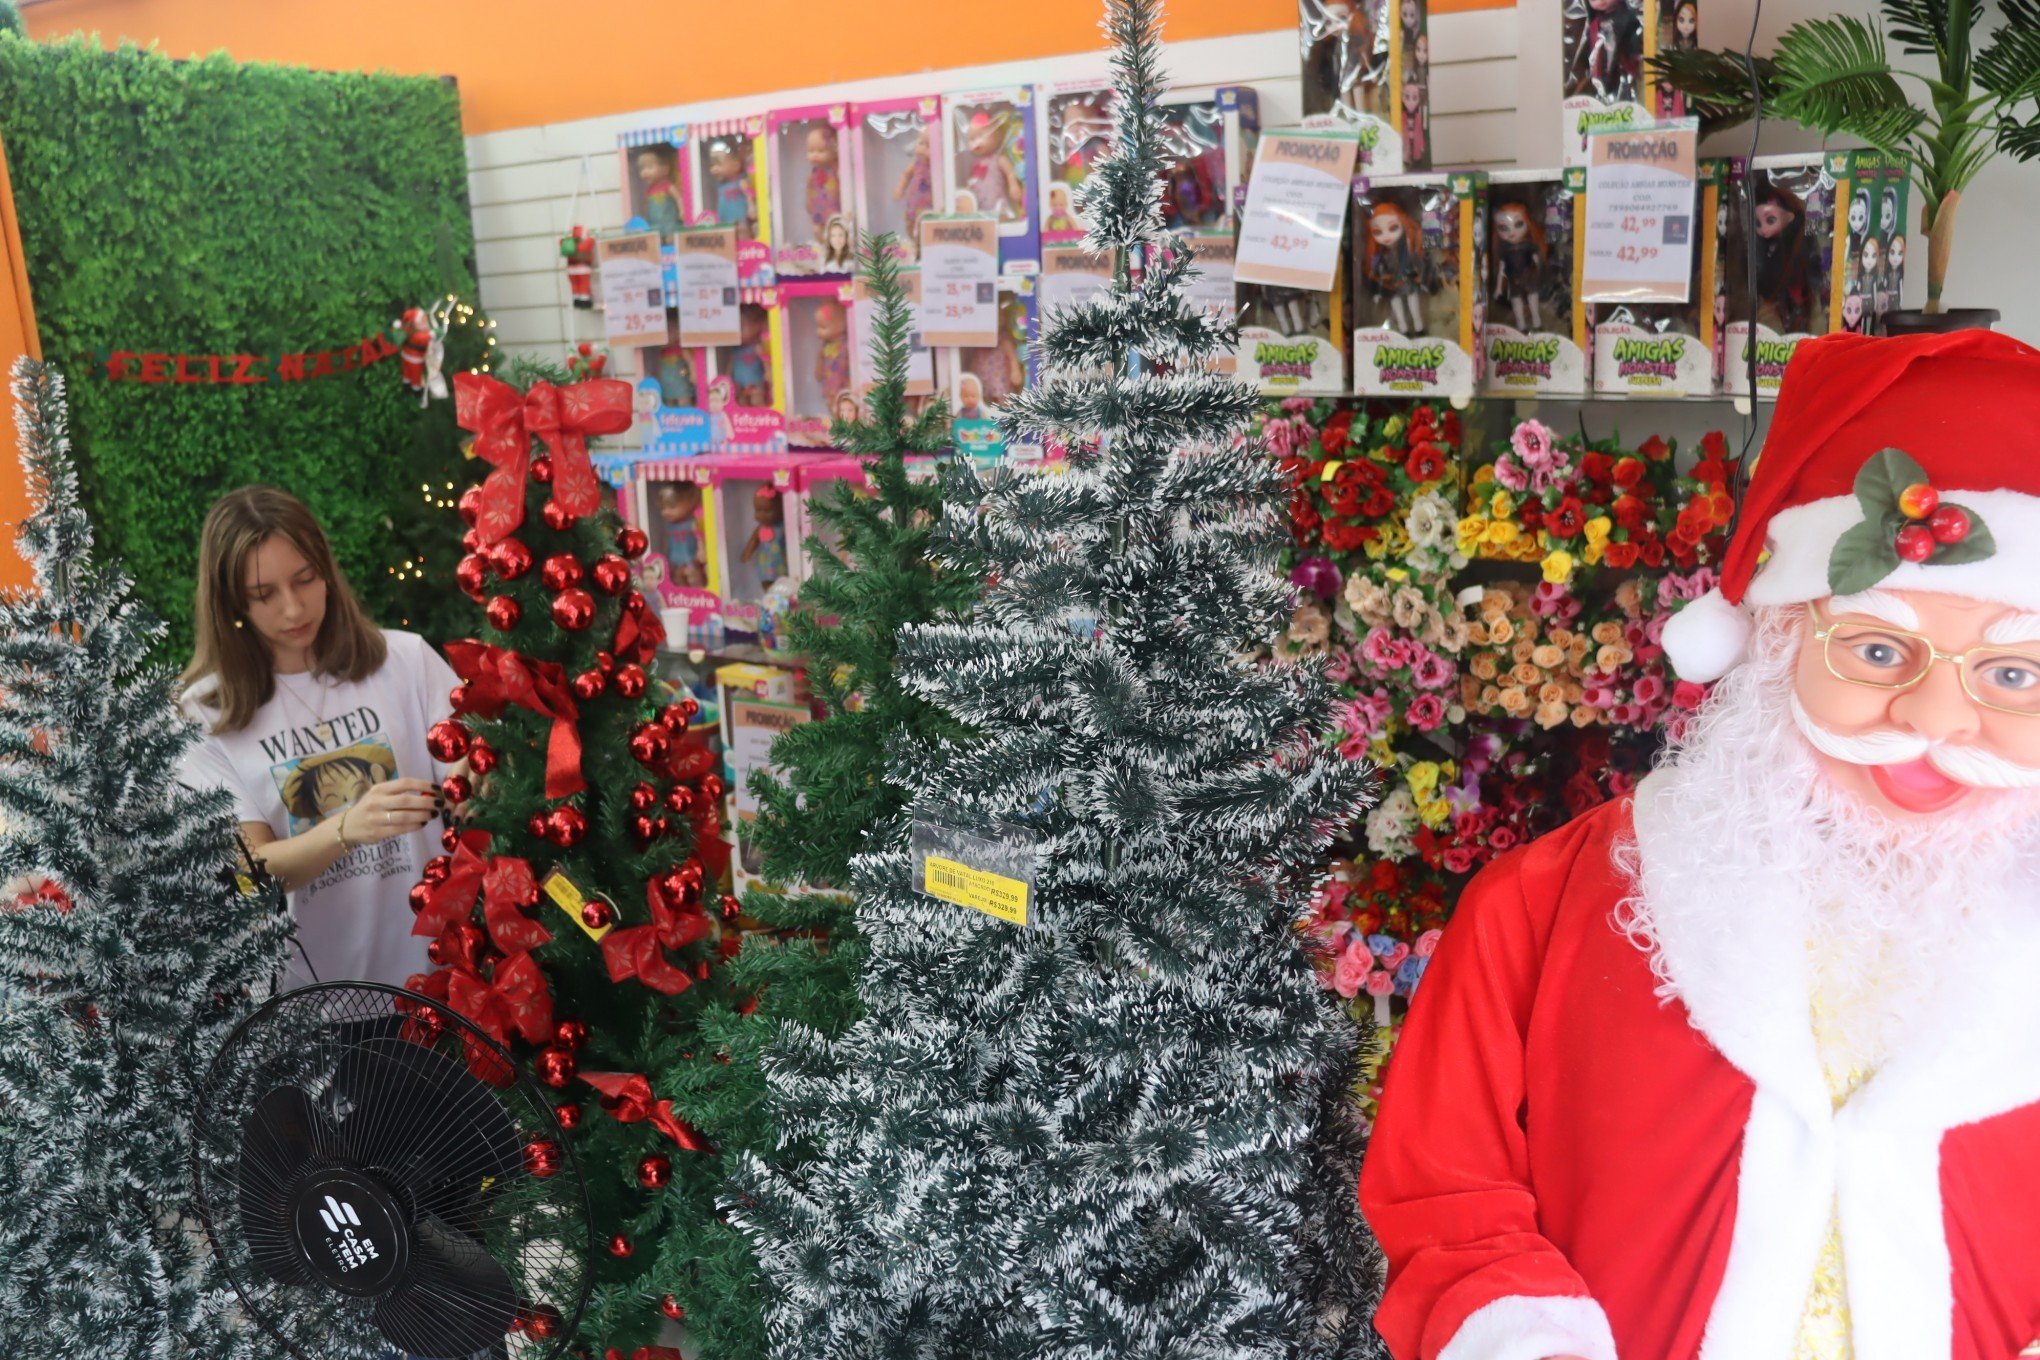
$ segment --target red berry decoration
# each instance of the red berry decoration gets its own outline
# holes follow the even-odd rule
[[[541,520],[548,528],[558,532],[563,532],[573,524],[577,517],[556,501],[549,499],[541,509]]]
[[[569,1018],[557,1022],[554,1040],[555,1046],[578,1051],[584,1044],[588,1036],[588,1027],[585,1021],[575,1018]]]
[[[627,526],[619,531],[617,538],[617,547],[625,558],[635,560],[643,556],[649,546],[649,540],[643,530],[633,526]]]
[[[564,1320],[558,1310],[550,1305],[541,1304],[531,1309],[529,1316],[525,1323],[525,1331],[532,1337],[539,1340],[548,1340],[558,1335],[563,1328]]]
[[[546,813],[533,813],[527,823],[527,830],[532,837],[538,839],[548,839],[548,823]]]
[[[548,485],[553,482],[555,473],[554,466],[550,457],[546,455],[542,455],[532,461],[528,473],[535,482]]]
[[[614,656],[610,651],[602,650],[596,654],[597,668],[605,675],[612,674],[616,667],[616,661]]]
[[[732,894],[723,894],[720,900],[720,912],[725,921],[735,921],[740,914],[742,907],[741,901]]]
[[[672,738],[665,728],[655,723],[646,723],[635,729],[629,739],[629,747],[632,757],[648,767],[656,766],[666,758],[670,750]]]
[[[726,790],[725,782],[719,774],[711,773],[701,778],[700,787],[703,796],[712,803],[719,803]]]
[[[559,553],[547,557],[540,567],[540,579],[548,590],[558,593],[579,585],[586,574],[580,562],[569,553]]]
[[[555,1089],[564,1088],[574,1080],[578,1073],[578,1062],[573,1052],[557,1048],[548,1048],[541,1051],[534,1061],[534,1069],[540,1081]]]
[[[450,854],[458,848],[460,841],[460,833],[458,829],[453,827],[447,827],[442,830],[441,841],[443,849]]]
[[[482,545],[482,541],[477,529],[470,528],[462,534],[461,543],[466,551],[471,553],[480,552]]]
[[[526,1170],[535,1177],[549,1178],[559,1170],[562,1160],[562,1153],[558,1143],[548,1139],[539,1139],[526,1144],[523,1153]]]
[[[455,763],[469,753],[471,736],[467,728],[458,721],[447,719],[433,724],[427,731],[427,748],[434,760],[444,764]]]
[[[452,775],[441,782],[440,791],[445,801],[450,805],[458,806],[468,801],[473,795],[472,783],[463,775]]]
[[[1928,529],[1937,543],[1945,545],[1958,543],[1966,539],[1971,531],[1972,525],[1969,515],[1959,507],[1943,504],[1933,511],[1927,522]]]
[[[460,589],[471,598],[480,601],[486,593],[489,567],[487,559],[478,554],[470,553],[462,557],[456,568],[455,577]]]
[[[1906,487],[1900,494],[1898,501],[1899,509],[1908,519],[1917,520],[1926,519],[1933,514],[1939,503],[1939,493],[1931,486],[1925,483],[1915,483]]]
[[[1905,562],[1924,563],[1931,555],[1936,545],[1934,536],[1927,525],[1915,522],[1906,525],[1898,531],[1894,545],[1897,555]]]
[[[510,631],[521,621],[522,609],[518,600],[508,596],[495,596],[485,604],[485,615],[491,626],[500,631]]]
[[[546,831],[545,838],[562,849],[570,849],[579,844],[585,836],[587,829],[587,818],[579,808],[571,806],[560,806],[545,814]]]
[[[427,885],[436,885],[442,882],[450,875],[451,861],[445,854],[428,859],[422,868],[422,878]]]
[[[619,667],[613,678],[613,682],[619,694],[628,699],[638,699],[644,695],[648,687],[648,676],[640,665],[630,663]]]
[[[614,914],[608,903],[600,899],[592,899],[585,902],[580,911],[580,919],[591,930],[603,930],[614,923]]]
[[[632,816],[630,826],[631,834],[634,842],[641,850],[658,837],[659,831],[655,818],[645,813],[637,813]]]
[[[519,539],[509,538],[500,541],[489,550],[489,562],[499,576],[506,580],[516,580],[528,573],[533,565],[533,555],[530,548]]]
[[[496,767],[499,758],[493,747],[477,739],[471,745],[468,752],[469,767],[478,775],[486,775]]]
[[[429,878],[425,881],[415,884],[409,890],[407,899],[409,907],[414,914],[422,913],[429,904],[434,884]]]
[[[567,631],[574,632],[585,630],[593,622],[595,614],[595,603],[593,597],[585,590],[573,588],[561,592],[553,599],[550,611],[553,622],[559,627]]]
[[[658,792],[652,784],[645,782],[638,782],[631,790],[629,796],[629,804],[634,812],[648,812],[658,803]]]
[[[615,1234],[608,1241],[608,1251],[611,1256],[618,1259],[629,1258],[634,1252],[634,1246],[630,1239],[621,1234]]]
[[[694,792],[685,786],[676,786],[667,793],[665,800],[666,807],[674,814],[684,816],[690,812],[694,803]]]
[[[577,674],[569,684],[575,698],[582,702],[589,702],[601,696],[607,688],[607,678],[598,670],[591,670]]]
[[[686,1315],[684,1309],[673,1295],[667,1294],[660,1299],[660,1310],[668,1318],[677,1321],[684,1319]]]
[[[648,1190],[660,1190],[670,1183],[672,1167],[669,1158],[659,1154],[650,1154],[641,1159],[637,1168],[637,1177],[641,1186]]]
[[[562,1130],[573,1131],[579,1127],[581,1120],[581,1110],[579,1104],[572,1102],[566,1102],[556,1107],[555,1113]]]
[[[597,561],[590,570],[590,579],[598,591],[611,596],[621,595],[630,586],[630,571],[627,561],[622,556],[606,555]]]
[[[660,876],[657,881],[657,888],[660,894],[667,902],[676,904],[685,902],[691,895],[698,883],[680,870],[671,870]]]
[[[460,495],[457,502],[457,511],[462,521],[471,527],[477,525],[481,509],[482,491],[480,486],[471,486]]]

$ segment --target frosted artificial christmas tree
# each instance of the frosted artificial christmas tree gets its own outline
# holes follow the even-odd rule
[[[1239,440],[1256,394],[1211,368],[1234,344],[1232,327],[1185,304],[1189,253],[1161,228],[1162,89],[1154,0],[1113,0],[1106,26],[1116,45],[1115,145],[1082,189],[1091,248],[1118,253],[1114,287],[1048,319],[1044,379],[1004,408],[1009,439],[1045,439],[1069,450],[1060,476],[1004,470],[945,510],[946,556],[987,570],[993,583],[971,621],[908,627],[898,644],[902,682],[977,734],[969,743],[900,744],[891,774],[909,792],[903,822],[853,865],[869,956],[860,992],[867,1014],[836,1043],[791,1029],[768,1070],[788,1136],[826,1149],[821,1161],[793,1176],[747,1161],[737,1220],[760,1243],[778,1355],[836,1360],[888,1357],[1281,1357],[1363,1353],[1372,1343],[1332,1270],[1367,1277],[1367,1260],[1327,1261],[1325,1243],[1351,1241],[1350,1157],[1314,1132],[1343,1098],[1353,1037],[1315,982],[1295,923],[1322,851],[1362,808],[1368,775],[1322,746],[1332,695],[1315,669],[1245,659],[1289,615],[1290,589],[1273,570],[1284,527],[1277,468]],[[1005,920],[922,890],[997,909]]]
[[[130,581],[113,565],[96,563],[67,440],[62,379],[38,362],[22,359],[13,376],[20,444],[34,507],[18,537],[33,570],[33,587],[0,600],[0,888],[0,1187],[0,1337],[10,1358],[48,1360],[87,1355],[238,1360],[272,1351],[237,1309],[192,1211],[188,1132],[197,1086],[226,1036],[276,984],[290,933],[277,891],[238,875],[230,800],[224,794],[191,792],[174,779],[181,753],[199,736],[174,705],[175,672],[147,660],[165,629],[134,600]]]

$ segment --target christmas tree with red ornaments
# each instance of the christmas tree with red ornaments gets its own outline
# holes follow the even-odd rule
[[[534,1174],[582,1176],[595,1221],[594,1291],[572,1339],[591,1356],[661,1356],[660,1331],[681,1309],[644,1285],[657,1243],[688,1215],[714,1215],[723,1174],[720,1158],[672,1099],[673,1075],[695,1060],[699,1017],[729,996],[717,963],[735,948],[735,904],[719,893],[727,855],[717,816],[723,788],[711,753],[687,732],[694,701],[657,707],[648,670],[663,636],[656,612],[634,585],[631,562],[646,551],[646,537],[604,508],[587,441],[626,430],[632,418],[629,385],[617,380],[564,381],[566,374],[527,363],[496,377],[463,373],[455,379],[458,419],[491,472],[459,500],[467,528],[457,584],[478,606],[475,635],[445,648],[461,683],[452,694],[455,715],[428,734],[434,758],[466,766],[442,785],[452,824],[410,897],[435,967],[410,985],[460,1011],[507,1048],[554,1096],[566,1140],[525,1149]],[[524,1326],[562,1331],[572,1320],[538,1318]]]

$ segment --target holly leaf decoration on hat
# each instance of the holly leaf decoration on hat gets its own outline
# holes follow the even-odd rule
[[[1972,509],[1943,501],[1919,463],[1901,450],[1887,447],[1868,458],[1852,486],[1865,518],[1841,534],[1828,560],[1828,582],[1833,594],[1853,594],[1875,587],[1903,564],[1952,565],[1983,560],[1995,555],[1996,545],[1988,528]]]

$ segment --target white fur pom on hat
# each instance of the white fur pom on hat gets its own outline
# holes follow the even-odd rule
[[[1751,617],[1743,607],[1729,604],[1719,589],[1713,589],[1686,605],[1667,622],[1660,637],[1668,659],[1679,677],[1702,685],[1718,679],[1743,660],[1752,629]]]

